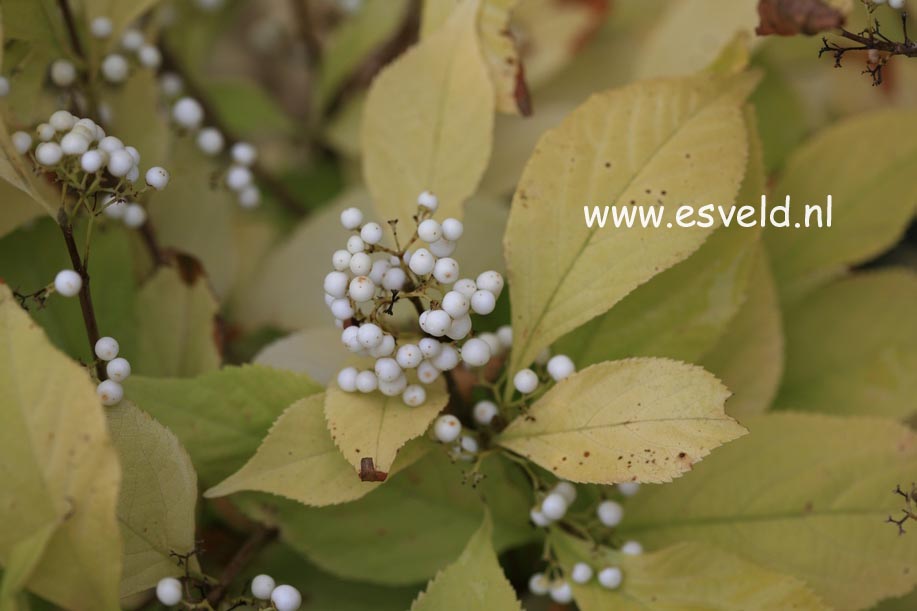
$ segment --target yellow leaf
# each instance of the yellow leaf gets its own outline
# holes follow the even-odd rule
[[[256,453],[243,468],[204,494],[209,498],[219,497],[246,490],[262,491],[280,495],[310,506],[322,506],[338,504],[358,499],[378,487],[382,483],[364,482],[354,476],[353,468],[339,451],[327,429],[324,413],[325,394],[321,393],[304,398],[291,405],[277,420]],[[393,466],[390,476],[413,463],[429,449],[430,444],[419,439],[419,443],[407,446]]]
[[[680,476],[718,446],[745,434],[745,429],[724,413],[723,408],[729,392],[716,378],[699,367],[665,359],[637,358],[594,365],[560,382],[533,405],[526,414],[513,421],[496,439],[499,444],[533,461],[560,478],[578,482],[610,484],[620,482],[666,482]]]
[[[189,554],[195,547],[195,507],[197,496],[197,478],[188,455],[173,433],[126,400],[108,412],[108,423],[123,473],[118,509],[124,548],[124,562],[119,595],[123,597],[154,587],[161,578],[182,575],[184,570],[170,553]],[[192,570],[197,570],[197,559],[189,558]]]
[[[731,416],[739,418],[762,413],[770,407],[779,386],[784,364],[784,343],[780,310],[773,279],[763,246],[759,245],[753,259],[744,303],[724,331],[719,341],[699,363],[716,375],[734,392],[727,404],[727,411]]]
[[[753,81],[744,76],[724,81],[710,74],[692,78],[645,82],[595,95],[541,138],[525,170],[513,201],[505,242],[509,276],[515,341],[510,366],[514,372],[530,364],[543,347],[608,309],[643,282],[690,255],[706,238],[713,228],[641,228],[588,227],[583,218],[583,206],[606,205],[668,206],[668,221],[681,204],[732,203],[744,174],[747,156],[747,139],[741,104]]]
[[[63,607],[77,611],[112,611],[118,609],[118,586],[121,567],[121,543],[115,516],[120,472],[117,456],[108,435],[103,409],[85,369],[53,348],[36,324],[23,311],[5,285],[0,285],[0,362],[0,466],[0,553],[5,559],[15,547],[54,521],[60,524],[51,537],[28,582],[29,589]]]
[[[478,24],[481,48],[495,88],[497,112],[527,116],[532,113],[531,101],[522,63],[515,38],[510,28],[510,16],[519,0],[484,0],[480,9]]]
[[[890,269],[854,275],[817,290],[785,312],[787,367],[776,405],[792,409],[849,415],[880,416],[904,420],[917,412],[917,317],[914,310],[917,299],[917,275],[910,271]]]
[[[388,397],[378,392],[366,394],[345,392],[333,385],[326,390],[324,411],[331,437],[349,463],[360,473],[363,458],[372,458],[375,470],[385,472],[391,469],[396,453],[406,442],[423,434],[431,423],[448,402],[448,395],[441,379],[437,384],[426,385],[427,396],[425,404],[417,407],[406,406],[400,396]]]
[[[371,86],[365,107],[362,128],[365,177],[378,217],[383,220],[399,219],[400,227],[407,228],[416,209],[418,195],[427,189],[439,197],[441,216],[461,217],[463,201],[473,193],[487,164],[491,148],[494,107],[494,89],[480,51],[476,31],[477,0],[468,0],[460,5],[443,27],[408,51],[379,74]]]
[[[649,554],[632,557],[604,547],[596,548],[584,541],[555,530],[551,535],[552,545],[567,576],[576,562],[587,562],[597,572],[606,566],[620,567],[624,576],[620,590],[604,589],[595,579],[584,585],[570,581],[576,603],[581,611],[642,611],[646,609],[661,609],[673,611],[709,610],[775,611],[779,610],[830,611],[800,579],[762,568],[735,555],[712,546],[698,543],[683,543]]]
[[[906,594],[917,582],[917,537],[899,536],[896,526],[884,522],[890,514],[900,515],[904,499],[893,493],[896,483],[906,485],[913,480],[917,454],[917,435],[907,427],[889,420],[797,414],[771,414],[748,419],[749,435],[720,449],[685,477],[669,485],[646,487],[628,501],[627,511],[620,529],[621,537],[637,539],[650,548],[686,541],[714,544],[763,567],[803,579],[830,607],[840,611],[864,610],[882,598]]]
[[[496,611],[522,610],[512,586],[503,573],[492,544],[492,535],[493,527],[489,512],[485,512],[484,522],[479,529],[472,537],[457,560],[437,574],[411,606],[411,611],[439,611],[445,609],[484,609]]]
[[[917,110],[882,110],[847,119],[817,134],[791,156],[779,181],[772,190],[772,203],[783,204],[787,195],[791,196],[790,228],[768,227],[765,237],[783,302],[791,301],[832,276],[837,276],[850,266],[864,262],[885,250],[898,241],[917,210],[917,183],[909,179],[917,170]],[[832,226],[828,227],[805,226],[805,205],[826,206],[827,195],[832,195]],[[880,137],[883,144],[881,155],[857,147],[864,139]],[[814,224],[819,217],[813,213],[809,224]],[[836,155],[824,155],[825,150],[838,151]],[[827,224],[827,212],[823,211],[821,220]]]

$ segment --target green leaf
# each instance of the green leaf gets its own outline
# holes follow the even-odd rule
[[[117,338],[121,347],[121,354],[132,361],[137,357],[135,294],[130,234],[121,227],[111,225],[94,228],[89,268],[95,312],[101,334]],[[72,267],[60,228],[54,220],[46,217],[33,224],[24,226],[0,240],[0,277],[14,290],[24,294],[30,294],[52,283],[58,271]],[[42,309],[31,304],[32,317],[45,331],[53,344],[73,358],[85,362],[91,362],[94,358],[89,345],[78,300],[53,296]],[[77,242],[82,243],[86,228],[82,226],[75,230]],[[25,253],[41,253],[32,257],[24,264]]]
[[[917,275],[909,271],[892,269],[858,274],[814,291],[785,313],[787,365],[783,383],[776,402],[778,406],[801,410],[841,414],[876,416],[905,419],[917,412],[917,321],[913,308],[917,301]]]
[[[361,460],[371,457],[376,471],[389,472],[398,451],[406,442],[423,434],[449,400],[444,379],[437,382],[426,386],[427,398],[423,405],[414,408],[405,405],[400,395],[389,397],[377,392],[366,394],[345,392],[332,385],[326,391],[324,411],[331,437],[346,459],[358,473],[361,469]]]
[[[727,404],[727,413],[736,418],[762,413],[770,407],[779,386],[784,364],[784,342],[779,304],[766,252],[760,243],[752,263],[746,298],[739,311],[723,332],[719,341],[701,360],[700,364],[716,375],[734,392]]]
[[[495,547],[498,552],[534,540],[538,533],[528,522],[528,512],[532,505],[530,485],[517,466],[498,456],[486,457],[480,468],[483,478],[475,488],[465,472],[469,466],[451,462],[444,451],[431,451],[424,458],[392,477],[382,486],[357,501],[325,508],[311,508],[276,497],[237,498],[246,512],[254,517],[278,525],[282,540],[299,551],[324,570],[341,577],[379,584],[410,584],[430,578],[460,554],[467,540],[480,525],[486,501],[495,523]]]
[[[121,545],[115,515],[120,468],[107,431],[103,411],[86,370],[56,350],[18,304],[5,284],[0,287],[0,375],[0,460],[0,554],[5,558],[14,553],[31,556],[43,535],[37,534],[53,523],[59,524],[45,547],[40,561],[28,560],[33,566],[28,588],[65,608],[81,611],[118,610],[118,586],[121,562]]]
[[[288,133],[297,129],[292,120],[270,95],[256,81],[245,79],[223,79],[206,83],[207,99],[212,102],[222,124],[229,133],[251,138],[268,133]]]
[[[509,610],[522,610],[512,586],[503,573],[492,545],[492,535],[493,527],[489,513],[485,512],[483,524],[471,538],[463,551],[456,561],[437,574],[411,606],[411,611],[438,611],[446,608]]]
[[[917,539],[899,536],[895,526],[884,523],[889,514],[899,514],[903,499],[892,492],[896,483],[911,482],[917,458],[917,435],[903,425],[879,419],[827,417],[822,415],[774,414],[747,420],[751,434],[719,450],[691,473],[671,485],[647,488],[628,501],[627,514],[621,528],[622,537],[637,538],[652,548],[683,541],[712,543],[764,567],[803,579],[828,604],[839,611],[863,609],[885,597],[903,595],[917,584]]]
[[[322,506],[338,504],[358,499],[378,487],[381,483],[364,482],[354,475],[354,470],[337,448],[327,428],[324,415],[325,393],[309,396],[296,402],[283,412],[271,429],[256,453],[239,471],[205,493],[208,498],[220,497],[246,490],[274,493],[310,506]],[[419,459],[429,448],[429,443],[420,441],[405,448],[393,466],[391,475]]]
[[[108,412],[108,425],[120,462],[123,474],[118,507],[118,513],[124,549],[124,563],[119,594],[123,597],[154,587],[161,578],[182,575],[183,571],[171,553],[188,554],[195,549],[195,506],[197,495],[197,479],[188,454],[172,433],[126,399]],[[191,557],[192,569],[196,570],[196,560]]]
[[[110,106],[113,124],[106,124],[107,131],[138,149],[142,158],[142,166],[146,168],[156,165],[161,165],[174,173],[177,167],[169,157],[174,138],[174,131],[169,124],[167,115],[161,112],[162,96],[156,74],[150,70],[135,70],[124,83],[106,93],[105,101]]]
[[[222,359],[217,342],[218,329],[217,324],[218,304],[200,269],[161,267],[140,289],[137,296],[139,347],[137,355],[131,358],[139,374],[158,377],[190,377],[218,369]]]
[[[591,366],[560,382],[532,405],[525,416],[518,417],[496,438],[499,444],[528,458],[560,478],[578,482],[610,484],[620,482],[666,482],[682,475],[718,446],[745,434],[745,429],[725,414],[722,407],[730,393],[716,378],[699,367],[664,359],[636,358]]]
[[[408,227],[416,211],[418,195],[427,189],[439,197],[439,215],[461,217],[463,201],[475,191],[490,156],[494,109],[494,90],[478,44],[475,22],[480,0],[468,0],[460,5],[441,29],[409,50],[382,71],[374,80],[367,98],[362,125],[364,174],[378,218],[385,220],[398,219],[401,227]]]
[[[287,406],[304,397],[321,392],[322,388],[304,376],[257,366],[227,367],[192,379],[168,379],[133,376],[124,382],[125,394],[138,406],[176,434],[179,440],[188,451],[201,481],[211,485],[221,481],[239,469],[254,454],[271,425]]]
[[[0,210],[0,239],[27,222],[36,218],[45,213],[41,207],[37,206],[35,201],[24,192],[7,182],[0,180],[0,201],[4,202]]]
[[[637,53],[636,78],[641,79],[664,76],[678,76],[692,74],[705,68],[715,60],[724,47],[734,40],[737,33],[747,33],[753,42],[757,42],[754,31],[759,22],[757,8],[758,0],[738,0],[716,5],[714,13],[710,0],[685,0],[671,4],[659,17],[655,26]]]
[[[676,206],[714,202],[732,202],[746,169],[747,137],[740,104],[753,81],[745,77],[724,81],[710,75],[685,79],[645,82],[595,95],[541,138],[524,172],[514,198],[505,243],[509,274],[515,343],[511,359],[512,372],[527,366],[546,345],[610,308],[639,285],[688,256],[699,247],[713,229],[689,228],[589,228],[584,221],[583,206],[600,205]]]
[[[570,581],[578,608],[582,611],[641,611],[645,609],[685,609],[761,611],[795,609],[809,611],[830,611],[800,579],[762,568],[737,556],[708,545],[696,543],[678,544],[651,554],[628,556],[604,547],[594,548],[584,541],[558,531],[552,531],[551,543],[567,576],[576,562],[588,562],[596,572],[607,566],[621,567],[624,577],[620,590],[607,590],[594,580],[582,585]]]
[[[917,171],[917,110],[880,110],[845,120],[817,134],[792,155],[772,193],[773,202],[783,204],[787,194],[792,198],[788,228],[770,227],[764,234],[783,301],[791,301],[853,265],[864,262],[887,249],[899,239],[917,210],[917,184],[906,178]],[[795,227],[796,223],[805,223],[805,204],[825,206],[828,194],[833,196],[832,227]],[[858,141],[881,137],[884,144],[882,155],[855,148]],[[838,155],[824,156],[826,150],[844,152]],[[815,223],[818,215],[812,214],[811,223]]]

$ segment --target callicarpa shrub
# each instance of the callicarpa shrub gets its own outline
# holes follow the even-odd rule
[[[900,611],[917,609],[917,232],[917,61],[908,0],[0,0],[0,611],[34,610],[527,611]]]

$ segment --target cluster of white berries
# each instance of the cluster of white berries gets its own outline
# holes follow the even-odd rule
[[[84,176],[76,174],[98,175],[105,173],[119,180],[120,184],[137,182],[140,177],[140,155],[136,148],[126,145],[118,138],[106,135],[103,128],[90,119],[77,117],[64,109],[53,113],[47,122],[36,127],[37,145],[32,151],[35,140],[28,132],[18,131],[11,136],[14,147],[20,154],[32,153],[36,162],[43,167],[56,170],[61,178],[70,181],[77,190],[83,188]],[[159,166],[148,169],[145,175],[146,184],[157,190],[165,189],[169,181],[169,173]]]
[[[560,481],[554,487],[542,500],[540,504],[530,510],[530,518],[537,526],[546,527],[557,520],[561,520],[565,515],[568,509],[575,501],[577,494],[575,486],[569,482],[565,481]]]
[[[887,4],[893,9],[898,10],[902,10],[906,8],[906,0],[887,0]],[[885,4],[886,0],[875,0],[871,0],[873,4],[878,5]]]
[[[577,562],[572,568],[569,575],[569,579],[578,584],[588,584],[595,576],[602,587],[612,590],[617,589],[623,581],[623,574],[620,568],[613,566],[605,566],[596,573],[595,569],[586,562]],[[551,580],[545,573],[540,572],[532,575],[529,581],[529,589],[532,594],[540,596],[549,595],[554,602],[561,604],[567,604],[573,601],[572,589],[568,581],[560,578]]]
[[[97,387],[97,393],[104,406],[112,406],[117,404],[122,400],[124,393],[121,383],[131,375],[131,366],[128,360],[118,356],[120,346],[113,337],[101,337],[94,346],[94,352],[99,359],[106,362],[106,372],[108,379],[101,381]]]
[[[235,194],[238,204],[245,209],[257,207],[261,201],[261,194],[255,182],[252,167],[257,159],[258,153],[254,145],[246,142],[236,142],[230,149],[231,163],[224,175],[223,182],[228,189]],[[171,112],[173,121],[181,128],[191,133],[195,133],[195,140],[198,147],[206,156],[217,156],[224,151],[226,144],[225,136],[216,127],[202,127],[205,117],[203,106],[196,99],[186,96],[174,101]],[[180,83],[167,82],[165,74],[161,81],[162,85],[180,90]]]
[[[302,600],[300,592],[294,587],[290,585],[276,585],[275,581],[270,575],[262,574],[254,578],[251,585],[251,590],[252,594],[256,599],[263,600],[270,600],[277,611],[296,611],[301,606]]]
[[[139,30],[132,28],[124,32],[120,41],[121,52],[113,52],[108,54],[103,58],[100,68],[103,78],[108,82],[114,84],[121,84],[128,78],[130,71],[130,56],[135,57],[139,65],[150,70],[157,70],[162,62],[162,54],[158,47],[146,41],[143,33]],[[103,16],[93,18],[90,24],[90,30],[94,38],[102,40],[108,39],[113,34],[113,24],[110,18]],[[52,65],[52,80],[54,74]]]
[[[440,222],[431,218],[439,203],[433,194],[424,191],[418,199],[417,227],[409,243],[401,251],[383,246],[383,229],[377,222],[364,222],[363,212],[356,208],[345,209],[340,216],[343,227],[352,232],[344,249],[334,252],[331,260],[334,270],[327,274],[323,284],[326,303],[342,332],[342,342],[351,352],[376,358],[373,369],[361,371],[349,366],[339,373],[337,383],[343,391],[368,393],[377,390],[388,396],[401,395],[405,404],[416,407],[426,401],[426,392],[422,385],[433,383],[443,372],[451,370],[462,362],[471,367],[482,367],[492,358],[499,343],[495,338],[470,337],[472,330],[471,314],[487,315],[492,312],[504,285],[503,277],[497,271],[487,271],[473,279],[461,278],[458,261],[450,257],[464,231],[462,223],[453,217]],[[399,299],[411,299],[419,311],[419,325],[425,336],[416,342],[398,344],[394,335],[384,329],[381,320]],[[420,384],[408,384],[408,374],[416,377]],[[426,243],[427,247],[411,248],[418,240]]]

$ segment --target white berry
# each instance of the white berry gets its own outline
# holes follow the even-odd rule
[[[559,481],[552,490],[562,495],[569,506],[573,504],[577,496],[577,491],[575,486],[571,482],[565,481]]]
[[[551,520],[544,515],[538,507],[530,509],[530,518],[533,523],[537,526],[542,527],[547,527],[551,524]]]
[[[432,364],[441,371],[448,371],[455,368],[459,362],[459,354],[457,350],[450,345],[443,345],[439,354],[431,359]]]
[[[338,299],[335,299],[331,304],[330,308],[333,316],[339,320],[348,320],[352,318],[354,314],[353,308],[349,300],[345,298]]]
[[[90,174],[98,172],[105,164],[106,159],[103,153],[97,150],[89,150],[81,156],[80,164],[83,171]]]
[[[417,201],[419,205],[432,211],[435,211],[438,206],[438,198],[432,193],[428,191],[423,191],[419,196]]]
[[[275,589],[275,580],[267,574],[262,574],[257,576],[252,580],[251,589],[252,595],[256,598],[262,600],[266,600],[270,599],[272,591]]]
[[[571,587],[566,581],[561,581],[552,585],[550,589],[550,598],[555,602],[561,604],[567,604],[573,601],[573,596]]]
[[[381,382],[392,382],[402,376],[402,370],[395,359],[391,358],[381,358],[376,361],[374,367],[375,373]]]
[[[462,222],[454,218],[448,218],[443,221],[441,226],[442,230],[442,236],[446,239],[453,242],[459,240],[462,236],[464,228]]]
[[[342,272],[349,269],[352,256],[347,250],[340,249],[334,252],[332,256],[332,265],[336,271],[340,271]]]
[[[129,228],[135,229],[141,227],[146,221],[147,216],[145,210],[142,205],[135,203],[128,204],[124,210],[123,220],[125,225]]]
[[[483,290],[477,290],[471,297],[471,308],[476,314],[483,315],[490,314],[495,309],[496,301],[494,294],[489,291]]]
[[[365,244],[361,237],[355,235],[348,238],[346,249],[353,254],[360,252],[364,252],[366,249]]]
[[[549,592],[550,586],[550,582],[544,574],[539,572],[532,575],[529,580],[528,585],[529,591],[533,594],[539,596],[545,595]]]
[[[461,340],[468,336],[472,328],[472,321],[469,315],[466,314],[453,320],[446,334],[448,337],[454,340]]]
[[[349,294],[352,299],[357,302],[360,303],[368,301],[372,298],[375,291],[375,286],[371,279],[365,276],[359,276],[351,280],[349,287]]]
[[[345,229],[352,230],[358,228],[362,223],[363,219],[363,215],[362,211],[354,207],[343,210],[340,216],[341,223]]]
[[[462,429],[460,421],[454,415],[443,415],[436,420],[434,426],[434,433],[436,438],[443,443],[450,443],[458,439]]]
[[[609,589],[616,589],[621,585],[623,576],[621,569],[614,567],[607,567],[598,572],[598,580],[602,587]]]
[[[623,507],[618,503],[612,500],[606,500],[599,504],[596,511],[599,519],[605,526],[614,527],[621,523],[623,516]]]
[[[197,129],[200,125],[204,117],[203,109],[199,102],[189,97],[185,97],[178,100],[174,105],[172,109],[172,116],[176,123],[183,127],[190,129]]]
[[[65,110],[60,110],[53,113],[49,119],[49,122],[52,127],[59,132],[67,131],[73,128],[77,122],[77,118],[69,112]]]
[[[430,274],[433,270],[436,262],[435,258],[426,248],[420,248],[412,254],[409,263],[410,269],[416,274],[423,276]]]
[[[621,546],[620,552],[626,555],[637,556],[643,554],[643,547],[639,542],[635,541],[627,541]]]
[[[94,352],[98,358],[104,361],[110,361],[114,359],[118,356],[119,348],[119,344],[114,338],[106,336],[99,339],[94,346]]]
[[[151,168],[146,172],[145,179],[147,184],[158,191],[163,190],[168,184],[170,177],[168,171],[161,167],[157,166]]]
[[[435,220],[431,219],[427,219],[418,224],[418,237],[422,240],[428,243],[432,243],[440,239],[443,235],[441,225]]]
[[[448,314],[442,310],[435,310],[427,312],[426,323],[423,327],[426,332],[435,337],[440,337],[444,336],[451,326],[452,320]]]
[[[375,347],[368,350],[371,357],[378,358],[387,357],[392,355],[395,350],[395,341],[393,336],[389,334],[384,334],[382,341]]]
[[[342,298],[346,295],[349,279],[346,273],[335,271],[327,274],[324,280],[323,287],[325,292],[335,298]]]
[[[424,357],[429,359],[438,355],[442,349],[442,344],[438,340],[431,338],[423,338],[417,343]]]
[[[164,95],[168,98],[174,98],[181,94],[184,86],[182,78],[176,74],[171,72],[167,72],[162,74],[159,80],[159,85]]]
[[[162,56],[160,50],[153,45],[147,44],[143,44],[137,53],[138,60],[143,67],[154,70],[159,68],[162,61]]]
[[[11,90],[9,79],[5,77],[0,76],[0,98],[8,96]]]
[[[110,18],[103,16],[93,18],[90,25],[90,29],[92,36],[98,39],[104,39],[110,37],[113,31],[113,24]]]
[[[259,205],[261,200],[261,194],[259,189],[254,185],[249,185],[240,191],[237,196],[237,200],[240,206],[244,209],[251,209]]]
[[[504,281],[502,275],[495,271],[486,271],[478,276],[476,282],[478,289],[485,290],[491,292],[495,297],[499,297],[504,287]]]
[[[46,142],[54,138],[56,134],[56,131],[54,127],[48,123],[43,123],[37,126],[36,130],[39,140]]]
[[[361,371],[356,378],[356,386],[359,391],[363,393],[368,393],[372,392],[378,388],[378,379],[374,372],[368,371]]]
[[[82,287],[82,277],[76,272],[72,270],[62,270],[55,276],[54,284],[56,292],[66,297],[72,297],[77,295],[80,291]]]
[[[112,406],[117,404],[123,399],[123,387],[117,382],[113,380],[104,380],[97,387],[97,394],[99,398],[104,406]]]
[[[365,348],[372,348],[379,345],[382,341],[384,336],[384,333],[378,325],[371,323],[364,323],[359,327],[358,334],[358,340],[361,346]]]
[[[129,70],[129,65],[126,59],[119,54],[110,54],[103,59],[101,66],[102,75],[108,82],[117,84],[122,82],[127,78]]]
[[[123,150],[117,150],[110,154],[107,166],[109,173],[116,177],[123,177],[127,175],[134,166],[134,160],[127,151]]]
[[[63,152],[61,148],[57,143],[51,142],[43,142],[36,147],[35,156],[37,161],[43,166],[50,167],[57,165],[61,160],[63,156]]]
[[[157,584],[156,589],[156,596],[159,602],[167,606],[173,606],[178,604],[183,599],[183,589],[180,581],[172,577],[162,578]]]
[[[456,248],[456,243],[452,241],[443,238],[429,244],[429,249],[436,257],[447,257],[453,254]]]
[[[498,413],[498,408],[496,404],[491,401],[484,400],[476,403],[473,409],[473,416],[475,421],[483,425],[489,425]]]
[[[121,383],[131,375],[131,367],[129,362],[120,356],[109,361],[106,367],[106,372],[110,380]]]
[[[379,380],[379,384],[378,387],[381,393],[389,397],[393,397],[402,394],[407,386],[407,379],[403,374],[393,380],[387,381]]]
[[[292,586],[288,585],[279,585],[271,592],[271,601],[278,611],[294,611],[298,610],[302,602],[302,597],[298,590]]]
[[[394,291],[398,291],[402,290],[407,279],[407,277],[403,269],[399,267],[390,268],[383,274],[382,285],[386,290]]]
[[[897,10],[902,10],[906,4],[905,0],[888,0],[888,3],[891,8]]]
[[[477,290],[475,282],[470,279],[465,278],[457,281],[453,284],[452,290],[461,294],[470,300],[470,299]],[[470,308],[470,301],[469,306]]]
[[[404,369],[412,369],[419,366],[423,359],[423,355],[418,346],[414,344],[405,344],[398,348],[396,360],[400,367]]]
[[[340,389],[346,392],[353,392],[357,390],[356,384],[358,373],[357,369],[353,367],[348,367],[341,370],[338,374],[337,379],[337,383]]]
[[[352,255],[349,266],[350,271],[355,275],[360,276],[370,275],[369,274],[372,268],[373,262],[372,258],[366,252],[359,252]]]
[[[545,497],[541,505],[541,511],[549,520],[560,520],[566,513],[568,506],[566,499],[560,494],[556,492],[552,492]]]
[[[575,366],[572,360],[567,355],[557,355],[550,358],[547,363],[547,370],[550,376],[556,381],[560,381],[572,375],[575,371]]]
[[[223,135],[218,129],[212,127],[208,127],[201,130],[197,135],[196,142],[199,149],[206,154],[211,156],[219,154],[223,149],[225,143]]]
[[[640,489],[640,484],[637,482],[623,482],[616,485],[620,493],[625,496],[628,497],[635,495]]]
[[[570,574],[572,581],[579,584],[584,584],[591,580],[593,574],[593,570],[587,563],[581,562],[577,562],[573,567]]]
[[[373,245],[377,244],[382,240],[383,234],[382,227],[377,223],[371,222],[366,224],[361,228],[360,235],[362,240],[367,244]]]
[[[60,59],[53,62],[50,69],[50,74],[52,82],[57,86],[63,88],[68,87],[74,83],[77,76],[77,72],[73,63],[67,60]]]
[[[433,273],[434,278],[439,282],[443,284],[452,284],[458,279],[459,273],[459,266],[455,259],[446,257],[438,259],[434,264]]]
[[[132,51],[136,51],[141,47],[144,42],[144,36],[139,30],[133,28],[126,30],[122,36],[121,45],[125,50]]]
[[[257,149],[252,144],[245,142],[239,142],[234,144],[231,150],[231,156],[236,163],[245,166],[249,166],[253,165],[257,158]]]
[[[20,154],[24,154],[30,150],[32,145],[32,138],[27,132],[18,131],[13,133],[11,137],[14,147]]]
[[[513,379],[514,386],[516,390],[523,394],[528,394],[534,391],[538,385],[538,376],[530,369],[523,369],[516,373]]]
[[[254,178],[251,170],[247,167],[239,165],[234,165],[229,168],[226,174],[225,180],[227,187],[236,192],[240,191],[252,184]]]
[[[485,365],[491,359],[490,347],[482,339],[473,338],[466,341],[462,347],[461,352],[462,360],[469,365],[476,367]]]
[[[425,384],[432,384],[440,375],[440,370],[433,365],[430,361],[424,359],[417,368],[417,376],[420,381]]]
[[[412,407],[416,407],[422,405],[426,400],[426,391],[421,385],[409,385],[404,391],[402,395],[402,399],[405,404]]]

